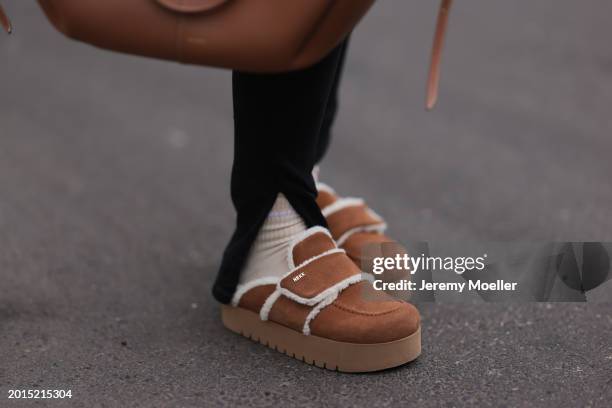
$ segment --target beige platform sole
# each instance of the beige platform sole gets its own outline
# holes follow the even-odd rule
[[[410,336],[392,342],[376,344],[361,344],[340,342],[312,335],[308,336],[273,322],[260,320],[259,315],[245,309],[228,306],[222,306],[222,322],[228,329],[301,361],[323,368],[345,372],[366,372],[377,371],[394,367],[407,363],[417,358],[421,353],[421,329]]]

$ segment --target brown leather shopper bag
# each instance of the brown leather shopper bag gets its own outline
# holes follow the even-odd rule
[[[281,72],[304,68],[320,60],[347,36],[366,13],[375,0],[38,0],[50,20],[61,32],[74,39],[115,51],[194,64],[227,68],[253,72]],[[432,108],[435,103],[439,73],[440,53],[448,9],[452,0],[444,0],[436,38],[428,88],[428,107]],[[10,23],[0,5],[0,24],[10,33]]]
[[[38,0],[50,20],[61,32],[72,38],[104,48],[122,52],[194,64],[227,68],[256,72],[274,72],[294,70],[311,65],[319,60],[344,39],[369,9],[374,0]]]

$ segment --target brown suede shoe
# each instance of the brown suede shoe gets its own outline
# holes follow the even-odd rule
[[[317,203],[328,223],[329,229],[338,246],[344,249],[353,262],[360,267],[371,264],[371,259],[367,259],[364,249],[367,245],[389,243],[396,243],[393,239],[383,234],[388,226],[383,219],[366,205],[362,199],[354,198],[340,198],[332,188],[322,183],[317,183],[318,194]]]
[[[262,278],[238,287],[231,306],[222,306],[222,317],[224,325],[229,329],[302,361],[324,368],[347,372],[364,372],[380,370],[404,364],[417,358],[421,353],[420,318],[417,309],[408,303],[396,300],[384,293],[374,290],[369,282],[364,281],[359,269],[335,243],[326,229],[315,226],[294,239],[288,250],[288,273],[282,278],[274,277]]]

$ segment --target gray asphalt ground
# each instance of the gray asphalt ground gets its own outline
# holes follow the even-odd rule
[[[229,73],[113,54],[68,41],[53,30],[33,1],[3,1],[17,25],[13,38],[0,37],[0,407],[47,406],[51,407],[382,406],[612,406],[612,317],[610,304],[423,305],[424,355],[406,367],[371,375],[345,375],[311,367],[234,335],[223,328],[210,290],[223,247],[231,232],[233,220],[228,191],[232,142]],[[343,193],[363,197],[390,222],[392,235],[405,240],[612,240],[612,48],[612,3],[606,0],[459,1],[452,19],[439,109],[432,113],[423,112],[424,82],[436,2],[387,0],[380,2],[355,34],[343,88],[343,102],[335,142],[323,167],[323,179]],[[8,389],[72,389],[72,401],[8,401]],[[599,299],[611,299],[610,285],[599,291]]]

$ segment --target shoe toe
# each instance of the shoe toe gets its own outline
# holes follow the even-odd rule
[[[383,293],[373,293],[370,285],[366,281],[349,288],[343,292],[335,302],[323,309],[311,324],[312,334],[344,342],[367,344],[374,344],[390,342],[408,337],[416,332],[420,325],[420,316],[418,310],[411,304],[395,300]]]

